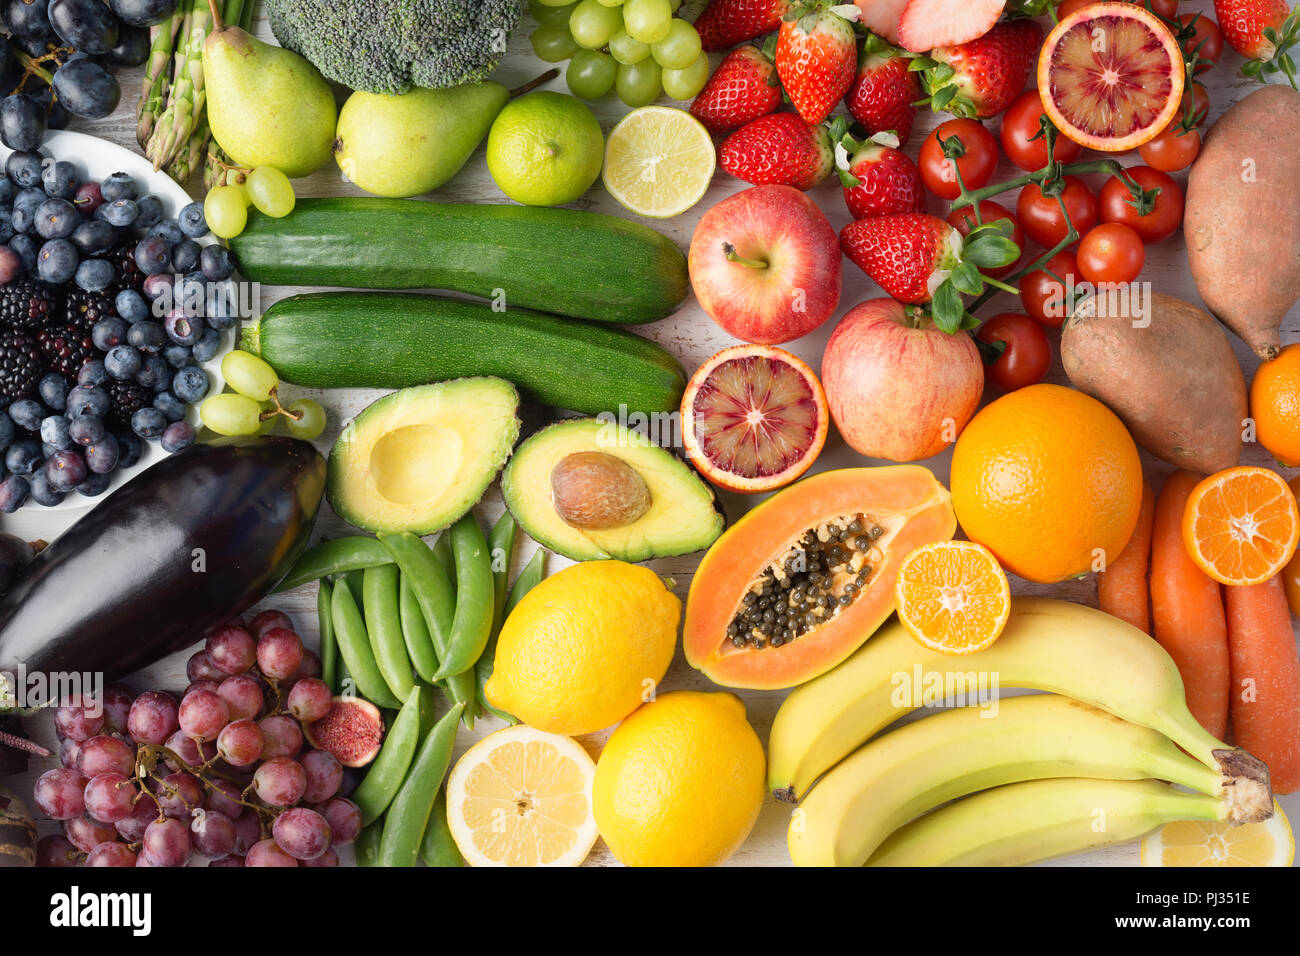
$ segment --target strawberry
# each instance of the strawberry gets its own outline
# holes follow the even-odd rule
[[[775,111],[780,105],[782,96],[773,61],[757,48],[749,45],[736,48],[724,58],[690,106],[689,111],[712,133],[723,133]]]
[[[1018,19],[1000,22],[980,38],[963,44],[936,48],[917,65],[925,64],[923,83],[932,109],[948,111],[959,117],[988,118],[1003,112],[1022,91],[1035,64],[1043,41],[1043,29],[1032,19]]]
[[[1215,14],[1225,39],[1231,47],[1250,61],[1241,68],[1244,74],[1262,80],[1265,74],[1284,72],[1293,87],[1297,86],[1294,65],[1287,52],[1300,36],[1300,12],[1292,12],[1284,0],[1214,0]]]
[[[870,36],[864,44],[856,76],[847,96],[847,106],[850,114],[871,135],[884,131],[895,131],[902,145],[909,139],[916,113],[914,103],[921,95],[917,73],[909,69],[910,59],[899,54],[898,50]]]
[[[841,6],[830,9],[826,0],[803,0],[791,7],[783,19],[776,48],[776,68],[782,84],[799,115],[809,123],[822,123],[845,95],[853,81],[857,61],[854,31],[849,20],[833,10],[850,11],[856,18],[857,8]]]
[[[1006,0],[909,0],[899,22],[899,44],[911,52],[925,52],[938,47],[962,44],[976,39],[986,33],[994,26],[1006,5]]]
[[[847,257],[857,265],[889,295],[903,303],[918,304],[930,302],[938,287],[961,262],[962,239],[959,233],[942,218],[922,213],[909,213],[853,221],[840,232],[841,247]]]
[[[899,34],[900,20],[909,0],[855,0],[860,10],[860,22],[874,34],[893,44],[899,43]]]
[[[778,30],[783,17],[790,7],[791,0],[711,0],[694,23],[704,51],[719,51]]]
[[[731,134],[719,147],[719,165],[734,176],[755,185],[782,184],[805,190],[822,182],[829,174],[834,165],[834,152],[829,134],[824,126],[809,124],[793,113],[774,113],[754,120]]]
[[[863,144],[846,137],[843,146],[853,150],[845,168],[841,168],[840,175],[845,201],[854,220],[907,213],[923,213],[926,207],[926,197],[919,171],[913,161],[890,143],[897,145],[897,138],[884,134]]]

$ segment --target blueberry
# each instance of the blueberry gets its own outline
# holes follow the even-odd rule
[[[167,388],[171,378],[171,370],[165,361],[159,356],[155,354],[146,354],[141,367],[134,380],[140,385],[155,391],[159,391]]]
[[[37,207],[35,217],[35,227],[38,235],[46,239],[67,238],[71,235],[81,220],[80,214],[68,199],[52,197],[46,199]]]
[[[70,238],[82,255],[93,256],[101,255],[111,250],[116,243],[116,234],[114,228],[109,223],[94,219],[81,222],[73,232]]]
[[[232,274],[234,265],[233,258],[229,250],[222,246],[213,244],[203,247],[200,257],[200,268],[205,279],[215,282],[225,280]]]
[[[129,325],[120,318],[110,316],[99,320],[92,328],[91,333],[92,341],[96,348],[103,352],[107,352],[115,346],[127,341]]]
[[[18,234],[8,241],[8,246],[18,257],[23,269],[29,272],[35,268],[38,254],[38,245],[30,235]]]
[[[186,413],[186,404],[169,391],[163,391],[154,396],[153,406],[163,414],[169,422],[177,422],[182,420]]]
[[[31,501],[46,507],[52,507],[62,503],[67,493],[55,490],[44,472],[37,471],[31,478],[30,485]]]
[[[0,178],[0,205],[4,205],[8,206],[12,205],[14,199],[17,194],[17,189],[11,180],[7,178]]]
[[[177,452],[193,444],[196,436],[193,427],[184,421],[170,424],[164,431],[161,438],[161,445],[164,451],[171,453]]]
[[[30,475],[40,466],[43,459],[40,443],[34,438],[26,437],[14,441],[7,450],[5,456],[5,466],[10,473],[16,475]]]
[[[159,437],[165,429],[167,423],[166,418],[162,412],[155,408],[144,407],[138,410],[132,415],[131,426],[134,432],[142,438],[151,439]]]
[[[55,491],[65,493],[71,491],[85,479],[88,473],[86,461],[79,451],[71,449],[56,451],[44,463],[44,477]]]
[[[195,362],[204,363],[214,358],[221,349],[222,341],[221,333],[213,328],[208,328],[192,348],[192,354]]]
[[[79,184],[76,168],[70,163],[65,161],[57,161],[44,167],[42,175],[43,188],[49,196],[67,199],[73,199]]]
[[[135,182],[127,173],[118,171],[110,174],[100,184],[100,191],[106,203],[121,199],[135,200],[137,196],[137,188]]]
[[[115,346],[104,356],[105,368],[109,375],[116,379],[125,381],[133,378],[139,371],[142,365],[142,357],[140,351],[132,346],[123,344]]]
[[[96,415],[82,414],[72,418],[68,427],[68,434],[72,441],[79,445],[88,446],[102,440],[105,434],[105,427],[102,419]]]
[[[184,240],[185,236],[175,221],[163,219],[153,225],[148,231],[147,236],[152,237],[156,236],[163,238],[172,248]]]
[[[134,224],[141,229],[146,230],[150,228],[162,219],[163,213],[162,201],[156,196],[148,195],[136,200],[139,212]]]
[[[43,169],[43,160],[39,152],[32,150],[16,150],[10,154],[6,161],[5,168],[7,176],[19,187],[37,187],[41,185]]]
[[[173,311],[167,315],[164,321],[164,327],[167,335],[175,344],[185,346],[193,346],[200,339],[205,328],[203,320],[196,316],[192,317],[186,315],[182,312]]]
[[[130,431],[122,430],[113,433],[119,447],[119,457],[118,467],[123,469],[131,467],[139,461],[143,453],[144,445],[140,438]]]
[[[143,352],[150,354],[155,354],[163,348],[167,341],[166,333],[162,325],[152,320],[146,320],[137,322],[129,327],[126,339],[127,343]]]
[[[12,475],[0,483],[0,512],[10,514],[18,510],[26,501],[30,494],[30,484],[26,478],[16,475]]]
[[[62,376],[55,373],[50,373],[43,376],[38,385],[38,393],[42,402],[50,409],[57,412],[65,410],[68,391],[68,385]]]
[[[92,471],[82,483],[78,485],[76,491],[84,497],[96,497],[103,494],[108,488],[111,483],[111,478],[109,474],[97,474]]]
[[[106,415],[110,408],[110,397],[103,387],[79,385],[69,392],[67,403],[67,413],[71,415],[90,414],[102,417]]]
[[[85,362],[79,372],[77,378],[78,385],[88,387],[103,385],[108,378],[102,359],[95,358]]]
[[[108,260],[95,258],[83,261],[79,264],[75,272],[74,277],[76,284],[85,291],[94,292],[102,291],[110,286],[114,280],[115,276],[114,268]]]
[[[0,242],[8,242],[11,237],[15,234],[15,230],[13,226],[13,212],[11,207],[6,207],[0,206]]]
[[[128,199],[118,199],[111,202],[106,202],[96,210],[95,217],[114,227],[121,228],[131,225],[138,217],[138,206],[134,200]]]
[[[105,434],[98,441],[86,446],[84,454],[88,468],[92,473],[105,474],[112,472],[118,465],[120,458],[120,449],[116,438],[110,434]]]
[[[43,459],[46,459],[55,452],[61,449],[56,445],[46,442],[41,442],[41,451]]]
[[[162,309],[164,313],[170,308],[172,289],[174,278],[170,273],[166,272],[148,276],[143,282],[141,291],[146,300],[154,304],[161,299],[165,301]]]
[[[15,205],[10,212],[10,226],[16,234],[31,236],[34,230],[35,207],[30,205]]]
[[[39,402],[29,399],[24,399],[13,402],[9,407],[9,415],[15,424],[29,432],[35,432],[39,430],[41,422],[45,416],[45,410]]]
[[[61,415],[50,415],[42,420],[39,433],[43,445],[52,446],[56,449],[69,448],[73,441],[68,420]]]
[[[171,267],[171,254],[169,244],[159,236],[149,236],[137,243],[134,254],[136,263],[140,270],[147,276],[151,276],[168,272]]]
[[[192,239],[184,239],[173,247],[172,254],[173,268],[180,272],[187,273],[197,268],[202,247]]]
[[[54,238],[44,243],[37,254],[37,262],[36,269],[38,277],[43,281],[53,285],[60,285],[72,279],[78,266],[78,256],[75,248],[70,241],[64,238]]]
[[[129,323],[137,323],[147,318],[149,314],[148,306],[139,292],[132,289],[126,289],[121,291],[116,295],[114,303],[117,314]]]
[[[14,437],[15,432],[13,420],[7,416],[0,416],[0,452],[7,448]]]
[[[167,344],[160,353],[166,362],[173,368],[180,369],[192,363],[192,351],[190,347],[174,344]]]
[[[172,382],[172,392],[181,400],[189,404],[194,404],[204,398],[208,391],[209,385],[206,373],[198,367],[193,365],[180,369],[174,376]]]

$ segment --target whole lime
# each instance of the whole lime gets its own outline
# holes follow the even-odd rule
[[[597,120],[588,107],[575,97],[557,92],[539,91],[522,96],[508,104],[498,115],[489,132],[486,156],[489,171],[499,187],[509,198],[527,205],[550,206],[571,202],[586,193],[600,173],[604,149],[603,135]]]

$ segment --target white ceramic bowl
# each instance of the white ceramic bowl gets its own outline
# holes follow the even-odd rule
[[[163,202],[165,216],[173,218],[193,199],[164,172],[156,171],[142,155],[89,135],[67,131],[56,131],[48,135],[40,152],[52,159],[70,162],[76,167],[82,181],[101,181],[113,172],[123,172],[131,176],[142,191],[158,196]],[[75,492],[70,493],[60,505],[50,508],[29,501],[13,515],[0,515],[0,530],[33,540],[39,538],[51,540],[121,484],[166,456],[158,441],[145,441],[141,460],[131,467],[114,471],[108,491],[95,498],[87,498]],[[222,391],[224,383],[220,373],[220,358],[234,344],[238,326],[223,332],[223,344],[216,357],[200,366],[208,373],[211,395]],[[191,405],[186,419],[198,428],[197,408]],[[9,156],[10,150],[0,145],[0,163]],[[210,236],[198,241],[204,245],[216,241]]]

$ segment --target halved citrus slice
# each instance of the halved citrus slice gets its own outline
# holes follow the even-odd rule
[[[1204,479],[1194,488],[1184,511],[1182,533],[1185,546],[1194,563],[1213,579],[1224,585],[1250,585],[1262,583],[1282,571],[1296,551],[1300,536],[1300,511],[1294,494],[1281,476],[1267,468],[1240,466],[1221,471]]]
[[[707,129],[688,112],[670,107],[650,106],[633,110],[614,127],[607,139],[602,176],[605,187],[618,202],[636,214],[653,218],[666,218],[686,212],[702,198],[710,183],[716,164],[716,153]]]
[[[1141,862],[1143,866],[1172,867],[1291,867],[1294,861],[1295,845],[1291,828],[1283,809],[1274,801],[1274,814],[1265,821],[1234,826],[1219,821],[1183,821],[1167,824],[1143,840],[1141,846]]]
[[[708,480],[720,487],[743,493],[761,493],[783,487],[801,476],[819,456],[826,439],[829,417],[824,391],[811,367],[784,349],[757,345],[738,345],[723,350],[711,357],[695,372],[683,395],[681,410],[683,440],[687,457]]]
[[[592,787],[596,765],[584,749],[570,738],[519,725],[495,732],[471,747],[454,766],[447,780],[447,815],[450,832],[465,860],[473,866],[577,866],[586,858],[598,834],[592,810]]]
[[[1008,620],[1010,608],[1010,592],[1006,574],[993,554],[982,545],[968,541],[943,541],[922,546],[911,552],[900,565],[895,587],[897,611],[904,628],[922,645],[943,654],[964,655],[988,648],[998,638]]]
[[[1040,53],[1037,68],[1038,87],[1044,110],[1058,129],[1073,141],[1098,150],[1116,152],[1134,149],[1162,132],[1178,112],[1185,83],[1184,62],[1176,39],[1158,17],[1140,5],[1101,2],[1088,5],[1061,20],[1048,36]]]

